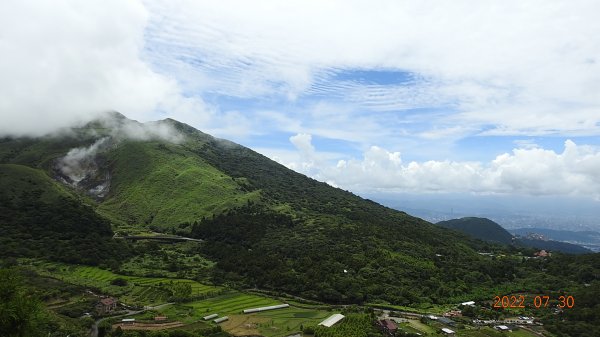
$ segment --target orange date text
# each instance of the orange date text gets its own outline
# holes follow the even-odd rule
[[[530,307],[538,309],[542,308],[555,307],[550,303],[557,301],[556,307],[563,309],[569,309],[574,307],[575,303],[574,297],[569,295],[562,295],[555,299],[547,295],[540,295],[532,297],[528,297],[524,295],[514,295],[508,296],[495,296],[493,308],[498,309],[514,309]]]

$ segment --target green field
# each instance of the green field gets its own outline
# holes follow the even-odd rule
[[[95,288],[105,293],[118,297],[121,302],[131,305],[154,305],[165,303],[170,295],[162,288],[170,283],[185,283],[190,284],[192,291],[192,297],[203,296],[214,296],[224,289],[221,287],[206,285],[192,280],[171,278],[140,277],[121,275],[97,267],[85,266],[76,266],[58,263],[41,262],[34,265],[34,269],[43,275],[50,276],[74,284]],[[127,280],[127,286],[119,286],[111,285],[111,281],[119,278]]]
[[[224,330],[237,334],[260,334],[267,337],[275,337],[286,336],[295,332],[300,332],[302,326],[316,325],[330,315],[329,311],[297,308],[293,307],[251,314],[243,314],[242,310],[279,304],[283,302],[266,297],[230,290],[215,297],[183,304],[176,304],[158,309],[153,312],[187,324],[192,324],[201,320],[205,316],[212,314],[217,314],[221,317],[226,315],[230,318],[228,322],[220,323]],[[140,319],[146,315],[139,315]]]

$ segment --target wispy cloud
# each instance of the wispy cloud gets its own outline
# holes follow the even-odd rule
[[[223,1],[218,4],[187,1],[148,2],[152,19],[147,31],[147,56],[156,67],[180,74],[185,79],[190,70],[200,83],[196,87],[206,92],[243,97],[284,97],[290,100],[313,96],[346,102],[374,111],[394,111],[444,107],[455,111],[454,121],[474,127],[493,125],[485,134],[599,134],[600,98],[595,94],[600,88],[600,45],[594,42],[600,26],[593,13],[600,9],[594,1],[553,2],[537,1],[524,3],[506,2],[493,5],[468,1],[423,3],[388,1],[374,7],[367,2],[248,2]],[[414,74],[411,80],[383,85],[355,79],[338,78],[337,74],[355,69]]]

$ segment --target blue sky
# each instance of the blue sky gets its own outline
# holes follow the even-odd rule
[[[370,1],[152,1],[127,1],[109,0],[74,3],[3,3],[0,8],[2,54],[0,88],[1,134],[43,134],[93,117],[106,110],[116,110],[142,122],[172,117],[213,135],[243,144],[293,169],[330,184],[361,193],[448,193],[580,197],[592,200],[600,199],[600,74],[600,24],[595,15],[600,9],[596,1],[506,1],[493,4],[468,1],[380,1],[376,6]]]

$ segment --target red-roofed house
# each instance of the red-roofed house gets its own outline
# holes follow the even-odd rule
[[[551,255],[551,254],[544,250],[540,250],[539,252],[534,253],[535,256],[540,257],[547,257]]]
[[[380,325],[381,330],[389,335],[394,335],[398,328],[396,324],[396,323],[389,319],[386,319],[378,321],[379,327]]]
[[[117,299],[110,297],[106,297],[108,298],[102,298],[96,306],[96,310],[100,316],[111,312],[116,309],[117,303]]]

